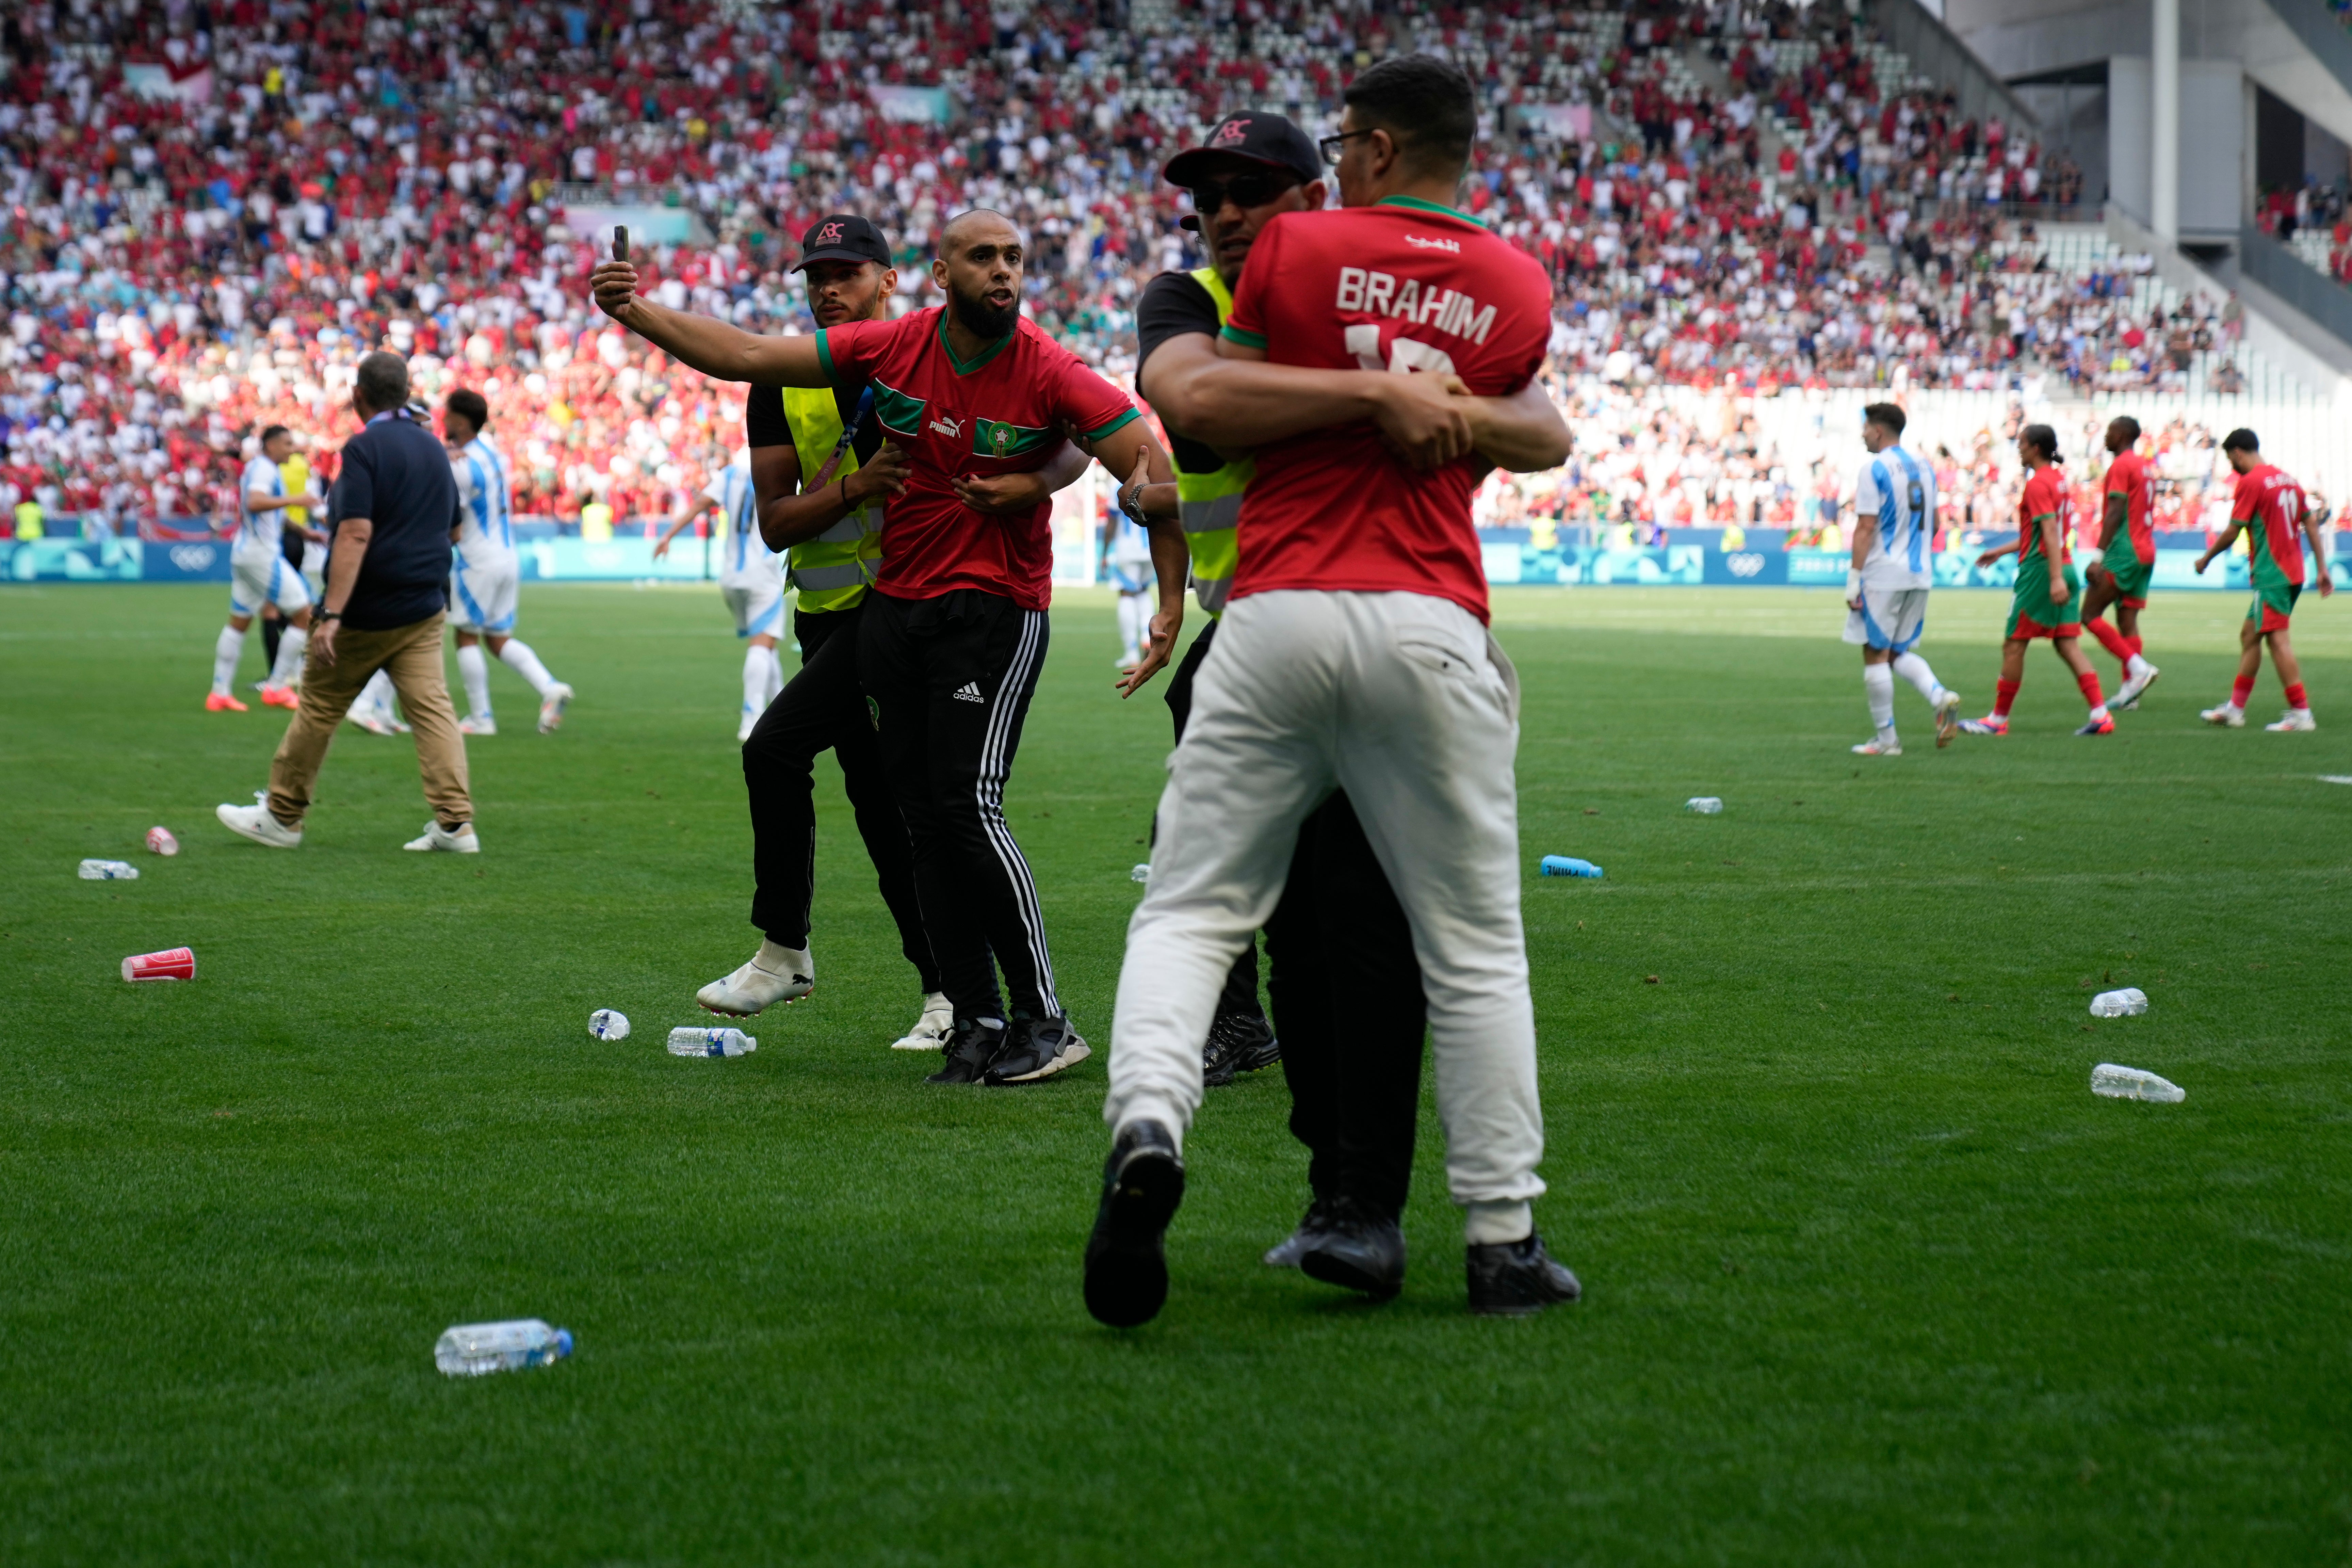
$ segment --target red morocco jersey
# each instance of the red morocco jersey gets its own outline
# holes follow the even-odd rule
[[[2063,564],[2072,563],[2073,496],[2057,464],[2052,462],[2034,471],[2026,482],[2020,502],[2020,560],[2042,554],[2042,534],[2037,520],[2045,516],[2056,515]]]
[[[1052,560],[1050,502],[1024,514],[981,514],[957,500],[951,479],[1039,469],[1061,448],[1065,423],[1094,441],[1139,416],[1128,397],[1027,320],[973,361],[961,361],[947,341],[943,305],[889,321],[847,322],[818,333],[819,358],[835,384],[870,384],[877,422],[910,458],[911,474],[904,492],[886,507],[876,591],[898,598],[924,599],[971,587],[1009,597],[1026,609],[1044,610],[1049,603]]]
[[[1391,197],[1373,206],[1280,216],[1265,226],[1253,247],[1224,333],[1237,343],[1264,350],[1270,363],[1323,368],[1454,374],[1477,395],[1512,395],[1525,387],[1540,366],[1549,337],[1551,287],[1541,265],[1460,213],[1412,198]],[[1260,447],[1241,510],[1234,596],[1281,589],[1418,593],[1445,598],[1487,620],[1488,594],[1469,501],[1485,468],[1474,454],[1431,473],[1415,472],[1390,452],[1370,422],[1322,429]]]
[[[2263,463],[2237,478],[2231,520],[2248,528],[2256,536],[2251,542],[2252,570],[2260,575],[2265,556],[2288,584],[2301,585],[2305,580],[2304,552],[2298,529],[2307,504],[2300,484],[2276,467]]]
[[[2152,489],[2145,460],[2135,449],[2128,448],[2113,458],[2102,488],[2105,496],[2123,495],[2127,500],[2126,527],[2119,533],[2118,540],[2127,539],[2135,558],[2143,564],[2154,563],[2154,546],[2150,516]]]

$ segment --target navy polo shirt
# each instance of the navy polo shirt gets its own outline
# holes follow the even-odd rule
[[[415,624],[446,609],[453,532],[458,519],[459,497],[446,450],[426,427],[403,412],[376,415],[342,450],[340,471],[329,500],[336,534],[343,519],[368,518],[373,525],[356,584],[342,611],[341,625],[358,630],[386,630]],[[331,574],[333,543],[331,539],[328,567]]]

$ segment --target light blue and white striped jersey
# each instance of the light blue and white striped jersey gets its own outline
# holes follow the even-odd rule
[[[502,456],[484,437],[478,436],[452,456],[451,464],[461,500],[458,550],[468,565],[485,568],[498,563],[514,552],[507,464]]]
[[[257,493],[280,499],[287,494],[279,466],[265,455],[257,455],[247,463],[241,479],[238,500],[240,522],[233,548],[248,549],[257,546],[275,552],[281,548],[286,510],[253,510],[247,503],[247,496]]]
[[[737,460],[718,473],[704,493],[719,503],[725,532],[722,542],[721,578],[740,579],[778,571],[775,553],[768,550],[759,532],[757,500],[749,461]]]
[[[1867,515],[1877,520],[1876,536],[1864,566],[1864,585],[1882,592],[1932,587],[1932,552],[1937,514],[1934,469],[1895,444],[1866,458],[1857,481],[1855,505],[1857,520]]]

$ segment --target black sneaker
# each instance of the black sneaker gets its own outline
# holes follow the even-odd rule
[[[1171,1131],[1155,1121],[1136,1121],[1120,1133],[1107,1162],[1097,1218],[1085,1252],[1084,1295],[1089,1313],[1110,1327],[1132,1327],[1151,1320],[1165,1301],[1168,1279],[1163,1250],[1163,1233],[1181,1200],[1184,1182],[1183,1166]]]
[[[1271,1026],[1263,1017],[1234,1014],[1222,1015],[1213,1019],[1203,1049],[1203,1087],[1221,1087],[1232,1083],[1239,1071],[1253,1071],[1280,1058]],[[1263,1061],[1255,1059],[1267,1047],[1273,1048],[1274,1055]]]
[[[1374,1205],[1343,1194],[1328,1204],[1323,1230],[1300,1255],[1299,1267],[1309,1278],[1363,1292],[1376,1301],[1385,1301],[1399,1294],[1403,1280],[1406,1259],[1404,1240],[1396,1219]]]
[[[991,1086],[1002,1087],[1041,1080],[1089,1058],[1091,1049],[1065,1018],[1014,1018],[1008,1043],[989,1068],[982,1081]]]
[[[1319,1198],[1311,1202],[1297,1226],[1289,1236],[1262,1255],[1262,1261],[1268,1268],[1298,1268],[1302,1255],[1320,1237],[1328,1224],[1325,1201]]]
[[[1574,1302],[1580,1297],[1580,1284],[1572,1272],[1549,1257],[1538,1233],[1516,1243],[1469,1246],[1466,1259],[1469,1308],[1475,1313],[1484,1315],[1528,1315],[1556,1304]]]
[[[926,1082],[936,1084],[971,1084],[981,1082],[992,1063],[1004,1050],[1010,1033],[1002,1020],[958,1016],[948,1042],[943,1048],[944,1064],[940,1070],[926,1078]]]

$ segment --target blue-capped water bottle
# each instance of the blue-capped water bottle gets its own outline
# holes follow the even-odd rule
[[[667,1051],[674,1056],[708,1058],[740,1057],[756,1050],[757,1040],[736,1028],[679,1026],[672,1029],[668,1034]]]
[[[1601,879],[1605,875],[1601,867],[1582,858],[1555,855],[1549,855],[1542,858],[1540,868],[1541,874],[1548,877],[1571,877],[1590,879]]]

